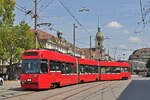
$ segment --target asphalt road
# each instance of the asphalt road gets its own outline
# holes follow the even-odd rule
[[[121,94],[118,98],[117,100],[150,100],[150,78],[148,77],[136,77],[138,78],[133,78],[131,82],[127,87]]]

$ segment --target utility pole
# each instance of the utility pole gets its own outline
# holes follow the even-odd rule
[[[91,58],[92,54],[92,50],[91,45],[92,45],[91,40],[91,34],[90,36],[90,60],[92,57]]]
[[[35,21],[34,23],[35,23],[34,29],[35,35],[35,49],[39,48],[38,47],[38,45],[37,34],[38,34],[37,29],[37,16],[38,18],[37,13],[37,0],[35,0],[35,13],[34,17]]]
[[[75,28],[77,28],[77,27],[74,23],[73,26],[73,47],[74,45],[73,49],[74,55],[75,57],[75,51],[76,53],[75,46],[75,32],[76,34]]]

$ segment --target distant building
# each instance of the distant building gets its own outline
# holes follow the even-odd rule
[[[140,72],[146,70],[146,65],[145,65],[147,61],[150,57],[150,48],[144,48],[136,50],[129,56],[129,62],[131,65],[133,71],[136,72]]]
[[[104,37],[101,31],[99,20],[99,17],[98,19],[98,25],[97,32],[95,38],[95,48],[90,48],[92,49],[88,48],[83,48],[83,49],[85,52],[85,58],[92,59],[108,60],[112,60],[113,59],[109,56],[110,55],[105,53],[104,42]]]
[[[105,53],[104,42],[104,37],[101,31],[99,20],[99,17],[98,19],[98,31],[95,37],[95,47],[96,51],[99,51],[100,53],[100,57],[103,58],[105,57]]]
[[[74,49],[73,51],[74,47],[73,44],[67,41],[62,37],[62,33],[61,31],[57,31],[57,37],[53,35],[43,31],[39,30],[38,33],[38,39],[42,48],[54,49],[66,54],[74,55],[74,51],[73,53]],[[83,50],[77,47],[75,47],[75,56],[83,58],[85,58],[85,55]]]
[[[128,60],[128,61],[130,64],[131,68],[131,72],[132,74],[137,73],[138,74],[140,72],[144,72],[146,69],[145,64],[147,63],[145,62],[133,60]]]
[[[143,48],[141,49],[135,50],[132,55],[129,56],[129,60],[134,60],[138,61],[147,62],[147,61],[150,57],[150,48]]]

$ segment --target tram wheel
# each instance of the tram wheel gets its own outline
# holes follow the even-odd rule
[[[83,81],[82,79],[80,83],[84,83],[84,79]]]
[[[52,82],[51,87],[53,89],[57,87],[57,84],[53,83]]]

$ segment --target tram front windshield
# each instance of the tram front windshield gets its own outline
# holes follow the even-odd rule
[[[22,62],[22,73],[27,74],[33,74],[46,73],[48,72],[47,60],[44,60],[44,61],[40,59],[24,59]]]

